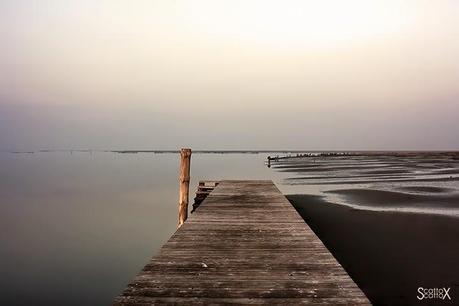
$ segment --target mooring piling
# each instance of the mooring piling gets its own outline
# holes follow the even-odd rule
[[[180,184],[179,199],[179,205],[178,228],[185,222],[188,216],[189,191],[190,174],[190,170],[191,154],[192,154],[191,149],[187,148],[182,148],[180,152],[181,162],[180,167],[179,186]]]

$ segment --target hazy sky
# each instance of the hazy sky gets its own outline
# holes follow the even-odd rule
[[[459,149],[459,2],[454,0],[420,1],[381,0],[291,1],[249,0],[165,1],[115,0],[111,1],[19,0],[0,0],[0,150],[31,150],[47,148],[140,149],[173,149],[184,146],[200,149],[412,149]]]

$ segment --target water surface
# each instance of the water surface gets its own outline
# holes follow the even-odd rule
[[[113,299],[136,274],[176,229],[178,202],[178,174],[179,154],[121,154],[106,152],[47,152],[30,154],[0,153],[0,257],[2,276],[0,283],[0,305],[109,305]],[[201,179],[275,179],[278,175],[264,166],[265,154],[193,154],[191,166],[191,193],[196,190],[197,181]]]
[[[157,251],[177,228],[179,154],[91,152],[76,152],[0,153],[0,261],[2,265],[2,277],[0,281],[0,305],[110,305],[113,299]],[[454,231],[458,228],[459,163],[456,155],[413,156],[401,158],[396,156],[346,156],[281,160],[273,163],[271,168],[266,167],[265,162],[268,153],[256,154],[193,154],[191,165],[191,202],[199,180],[240,179],[272,179],[284,194],[307,194],[297,207],[306,209],[313,225],[331,220],[322,214],[337,205],[348,209],[340,219],[342,224],[356,235],[361,232],[354,225],[360,222],[371,232],[371,228],[387,237],[390,233],[387,222],[374,221],[391,216],[384,213],[439,215],[454,218],[448,223]],[[365,270],[359,271],[360,264],[353,265],[353,260],[358,257],[348,240],[342,248],[350,254],[337,252],[333,240],[326,235],[341,223],[334,221],[330,224],[313,226],[319,236],[355,279],[368,293],[383,287],[388,277],[378,277],[375,269],[382,259],[388,267],[398,262],[401,270],[409,266],[414,272],[427,263],[420,260],[411,266],[399,258],[385,257],[359,258],[369,263]],[[395,248],[392,241],[399,241],[412,258],[420,258],[412,238],[404,238],[397,233],[404,233],[417,224],[421,224],[415,232],[420,236],[428,235],[433,246],[438,238],[436,227],[425,221],[409,224],[420,217],[401,218],[399,229],[394,233],[400,240],[390,239],[386,244],[374,246],[387,250]],[[396,275],[397,279],[409,281],[408,276],[422,278],[413,272]],[[375,276],[375,282],[364,280],[370,274]],[[386,296],[396,291],[389,291],[380,291],[380,295]],[[356,249],[367,250],[366,245],[356,245]],[[369,212],[365,214],[354,214],[353,210]],[[337,228],[335,233],[344,233],[343,228]],[[315,208],[323,210],[315,214]],[[411,298],[412,287],[407,294]]]

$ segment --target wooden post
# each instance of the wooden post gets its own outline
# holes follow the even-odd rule
[[[186,221],[188,214],[189,189],[190,171],[191,149],[187,148],[182,148],[180,153],[181,155],[180,176],[179,179],[180,184],[179,205],[179,209],[178,228]]]

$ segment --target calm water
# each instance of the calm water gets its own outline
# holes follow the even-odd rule
[[[61,152],[25,154],[0,153],[0,259],[2,276],[0,282],[0,305],[110,305],[112,300],[136,274],[176,229],[178,198],[178,154],[158,154],[144,153],[134,154]],[[284,194],[313,194],[323,196],[331,202],[366,210],[435,213],[454,215],[459,211],[457,205],[459,160],[446,157],[419,160],[407,159],[403,161],[389,157],[382,160],[371,157],[291,160],[275,163],[270,170],[264,163],[268,154],[194,154],[192,158],[191,180],[191,192],[196,191],[197,180],[240,179],[272,179]],[[356,194],[356,188],[365,190],[364,196]]]
[[[136,274],[176,229],[178,198],[178,176],[179,156],[175,154],[162,154],[66,153],[0,154],[0,260],[1,264],[0,305],[109,305],[113,299]],[[278,182],[283,175],[267,168],[264,164],[265,154],[195,154],[192,158],[192,193],[196,190],[197,181],[203,179],[273,179]]]

